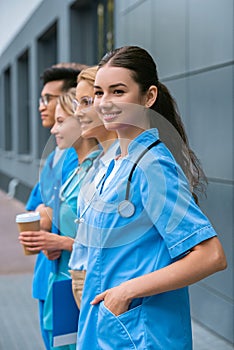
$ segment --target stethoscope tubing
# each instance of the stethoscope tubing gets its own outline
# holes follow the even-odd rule
[[[134,164],[130,172],[127,182],[126,192],[125,196],[125,200],[129,201],[130,188],[132,177],[135,170],[140,161],[149,150],[154,147],[158,145],[162,141],[159,139],[157,140],[151,144],[142,152],[134,163]]]
[[[91,167],[92,167],[93,163],[93,159],[91,158],[87,158],[83,161],[86,162],[90,162],[90,164],[85,170],[84,174],[79,178],[77,182],[70,190],[66,195],[67,196],[63,196],[63,194],[70,184],[80,168],[81,165],[78,166],[67,180],[61,187],[59,195],[60,201],[65,201],[67,197],[71,194],[73,190],[83,179],[88,172]]]
[[[161,141],[162,140],[158,139],[151,144],[142,152],[134,163],[128,177],[125,195],[125,199],[119,203],[118,208],[118,212],[121,217],[125,218],[129,218],[133,216],[135,212],[135,205],[129,200],[130,190],[131,183],[133,174],[136,168],[140,161],[150,149],[158,145]],[[90,206],[92,201],[95,195],[94,193],[92,197],[89,201],[89,204],[86,206],[81,214],[80,219],[79,217],[75,222],[79,224],[84,222],[85,221],[83,217],[84,213],[87,211]]]

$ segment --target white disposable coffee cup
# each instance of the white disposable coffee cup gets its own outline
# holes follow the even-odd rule
[[[16,215],[16,221],[18,228],[19,232],[28,231],[39,231],[40,229],[40,213],[38,212],[26,212],[28,213],[24,213]],[[41,251],[36,251],[34,252],[28,251],[26,246],[23,246],[25,255],[30,255],[37,254]]]

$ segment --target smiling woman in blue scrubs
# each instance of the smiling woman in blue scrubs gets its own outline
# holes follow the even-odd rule
[[[57,210],[55,213],[55,204],[53,210],[53,214],[57,219],[60,234],[57,234],[43,230],[35,232],[31,231],[22,232],[20,235],[20,241],[29,246],[29,250],[34,251],[36,246],[38,250],[42,250],[49,259],[53,261],[48,283],[48,290],[45,301],[44,308],[44,329],[46,329],[50,338],[50,345],[49,349],[55,349],[52,345],[53,317],[53,302],[52,298],[53,292],[53,283],[60,280],[69,279],[70,277],[68,269],[68,264],[76,232],[77,197],[79,193],[82,182],[90,169],[96,157],[100,154],[100,150],[97,145],[97,140],[94,138],[85,139],[81,137],[81,125],[78,117],[74,114],[73,101],[76,95],[76,89],[71,89],[70,91],[59,96],[55,111],[55,123],[51,131],[55,136],[57,144],[60,149],[74,148],[77,154],[79,161],[79,165],[72,171],[67,179],[60,189],[59,202],[57,205]],[[75,344],[71,344],[55,348],[59,350],[71,350],[75,349]],[[60,252],[59,258],[54,259],[54,251]]]
[[[91,193],[95,186],[102,178],[105,173],[107,166],[119,151],[119,147],[116,131],[109,131],[105,128],[96,111],[88,102],[94,99],[94,91],[93,87],[98,66],[94,66],[82,71],[78,78],[78,83],[76,89],[76,98],[74,101],[76,108],[76,113],[80,121],[82,138],[89,139],[95,137],[102,149],[99,155],[94,162],[83,182],[80,191],[86,193]],[[76,240],[73,245],[69,264],[72,281],[72,288],[74,297],[78,307],[80,308],[80,304],[84,280],[85,274],[85,254],[83,254],[84,262],[82,271],[80,268],[80,255],[77,262],[76,251]],[[78,263],[79,270],[76,270],[76,265]],[[79,243],[78,245],[78,256],[79,254]]]
[[[188,350],[192,349],[191,327],[188,286],[226,267],[226,261],[224,253],[215,231],[208,219],[201,211],[194,199],[193,192],[199,184],[201,171],[194,154],[189,148],[184,128],[168,90],[158,79],[155,63],[150,55],[144,50],[138,47],[123,47],[108,54],[101,60],[95,81],[95,106],[106,128],[117,132],[121,150],[121,156],[110,163],[105,176],[90,201],[84,195],[79,197],[80,222],[75,244],[80,245],[80,260],[77,252],[77,262],[82,270],[82,254],[86,250],[87,264],[86,278],[82,298],[78,330],[77,349],[81,350],[92,349],[122,349],[152,350],[163,349]],[[160,142],[163,120],[167,121],[175,127],[174,135],[179,134],[185,147],[177,149],[180,158],[188,165],[184,172],[165,142]],[[159,128],[151,128],[157,120]],[[173,138],[173,134],[168,135]]]

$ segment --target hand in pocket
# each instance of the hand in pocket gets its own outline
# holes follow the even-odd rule
[[[129,306],[132,300],[128,297],[126,288],[125,288],[124,284],[122,284],[118,286],[107,290],[100,294],[95,297],[91,303],[92,305],[96,305],[102,301],[104,301],[104,304],[107,309],[116,316],[118,316],[128,311]]]

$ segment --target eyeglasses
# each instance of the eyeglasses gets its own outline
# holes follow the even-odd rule
[[[60,97],[58,96],[60,95],[45,94],[45,95],[40,97],[39,100],[39,105],[42,104],[46,107],[49,103],[52,98]]]
[[[84,96],[86,97],[81,98],[79,102],[77,99],[73,99],[73,109],[74,113],[76,112],[77,108],[82,109],[88,108],[89,107],[93,104],[94,100],[92,97]]]

